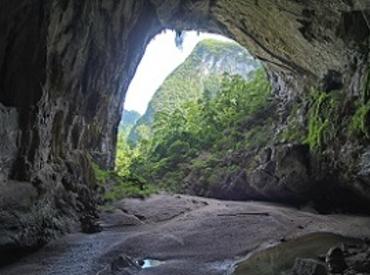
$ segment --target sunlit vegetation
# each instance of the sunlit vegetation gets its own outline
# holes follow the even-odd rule
[[[245,162],[249,155],[256,155],[260,149],[278,142],[289,143],[307,144],[313,153],[325,152],[345,129],[349,136],[355,135],[364,139],[370,139],[368,125],[370,109],[368,101],[359,99],[352,107],[348,105],[342,90],[327,92],[312,88],[307,94],[291,104],[288,111],[286,126],[277,131],[276,127],[280,122],[277,112],[277,102],[271,94],[271,87],[264,69],[260,68],[253,73],[249,80],[236,75],[227,74],[209,77],[202,85],[202,91],[192,91],[190,99],[180,92],[185,87],[183,81],[175,81],[177,76],[173,74],[174,79],[166,82],[167,93],[159,91],[159,97],[153,100],[144,118],[139,119],[135,126],[128,123],[127,126],[135,132],[137,142],[133,144],[128,141],[129,129],[121,129],[118,139],[115,178],[115,184],[105,192],[105,198],[110,201],[126,197],[145,197],[153,193],[162,191],[193,193],[200,195],[207,195],[208,191],[224,182],[228,182],[237,175],[244,172],[248,174],[255,167],[252,162]],[[97,174],[98,179],[113,176],[99,170]],[[344,112],[352,112],[346,119],[339,119]],[[174,91],[173,95],[167,91]]]
[[[131,172],[131,167],[132,161],[138,157],[139,150],[130,148],[127,143],[127,128],[121,127],[118,138],[117,144],[116,167],[115,171],[108,171],[101,168],[95,163],[93,163],[93,167],[96,180],[102,191],[104,201],[113,201],[124,198],[144,198],[158,191],[158,187],[151,184],[146,183],[142,178],[135,176]]]
[[[235,71],[247,80],[250,72],[260,67],[260,63],[249,55],[247,50],[233,42],[226,42],[210,39],[205,39],[200,42],[186,60],[171,73],[160,86],[151,100],[146,112],[138,121],[134,126],[128,137],[129,145],[136,146],[141,140],[150,139],[153,133],[154,116],[159,113],[168,114],[172,113],[177,109],[183,109],[183,105],[189,102],[193,102],[203,98],[206,93],[209,98],[213,97],[220,91],[223,79],[223,72]]]
[[[105,195],[106,199],[112,200],[128,196],[136,196],[143,197],[160,189],[170,191],[181,192],[184,188],[184,179],[193,172],[203,173],[202,179],[205,185],[211,184],[220,176],[236,168],[235,165],[224,166],[220,164],[226,156],[240,151],[247,150],[266,144],[269,138],[269,121],[258,122],[258,118],[261,114],[270,104],[270,92],[271,88],[263,69],[259,69],[249,82],[238,76],[224,75],[219,93],[213,97],[206,93],[202,97],[194,101],[190,101],[174,109],[165,110],[155,113],[152,134],[147,138],[142,137],[139,144],[133,148],[127,144],[125,133],[121,131],[118,141],[116,168],[116,175],[120,178],[119,182]],[[253,121],[254,128],[248,125]]]

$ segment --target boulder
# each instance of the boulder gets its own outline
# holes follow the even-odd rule
[[[347,268],[347,264],[346,264],[344,255],[342,249],[338,247],[332,247],[328,252],[325,259],[328,269],[331,273],[343,273],[346,268]]]
[[[306,197],[312,186],[312,182],[310,178],[310,159],[309,148],[305,145],[287,144],[270,147],[272,152],[269,159],[266,159],[264,151],[261,153],[265,156],[260,158],[266,161],[257,164],[257,167],[248,167],[247,178],[247,183],[260,194],[262,198],[273,200],[300,200]]]
[[[316,260],[311,259],[307,259],[297,258],[295,261],[293,268],[291,272],[292,275],[326,275],[328,274],[325,266],[323,263]]]

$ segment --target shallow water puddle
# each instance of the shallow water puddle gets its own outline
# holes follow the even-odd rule
[[[233,275],[281,275],[286,274],[293,266],[296,258],[317,258],[317,256],[324,254],[332,247],[344,243],[348,244],[357,242],[355,240],[338,235],[327,233],[314,233],[274,246],[254,253],[250,255],[243,261],[238,264]]]
[[[145,259],[137,261],[137,264],[143,269],[145,269],[155,267],[160,265],[164,262],[158,260],[152,259]]]

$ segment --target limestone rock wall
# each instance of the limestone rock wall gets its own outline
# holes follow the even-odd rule
[[[96,217],[96,184],[91,162],[110,169],[114,164],[116,135],[125,91],[148,42],[160,27],[148,1],[38,1],[24,0],[20,1],[3,1],[0,5],[0,135],[1,139],[0,152],[0,190],[0,254],[13,249],[38,246],[68,229],[72,221],[80,221],[84,231],[93,231]]]
[[[119,123],[125,92],[147,44],[151,37],[164,28],[205,30],[224,34],[238,41],[263,61],[273,77],[275,92],[282,100],[281,108],[283,117],[285,106],[313,86],[329,91],[335,88],[345,89],[347,95],[359,97],[365,84],[368,67],[369,17],[370,1],[340,0],[321,1],[271,0],[85,0],[78,1],[67,0],[6,0],[0,2],[0,181],[0,251],[39,245],[67,230],[69,220],[80,220],[88,232],[96,215],[95,194],[96,185],[91,165],[92,160],[107,168],[113,167],[117,128]],[[368,153],[359,154],[362,177],[368,178]],[[361,190],[369,190],[365,181],[361,180]],[[15,197],[15,190],[22,190],[19,197]]]

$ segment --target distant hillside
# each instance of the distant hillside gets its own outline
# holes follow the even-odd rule
[[[124,131],[127,133],[129,133],[132,128],[137,122],[141,116],[138,112],[134,111],[130,111],[124,110],[122,114],[122,116],[119,128],[120,128],[120,131]]]
[[[208,96],[215,95],[220,88],[223,75],[225,73],[242,76],[243,78],[248,79],[251,73],[260,67],[260,63],[251,56],[246,49],[234,42],[226,42],[210,39],[206,39],[199,42],[187,59],[168,76],[160,87],[153,96],[144,115],[138,121],[129,134],[128,140],[130,144],[135,145],[140,138],[147,138],[150,136],[151,128],[156,113],[160,111],[169,113],[188,101],[193,101],[203,97],[206,92]]]

